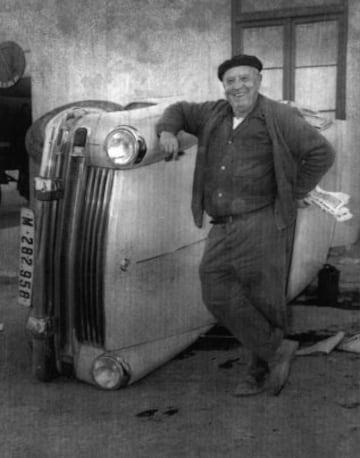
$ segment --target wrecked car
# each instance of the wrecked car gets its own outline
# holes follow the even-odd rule
[[[73,373],[79,380],[93,384],[102,389],[116,389],[133,383],[175,356],[214,326],[215,321],[202,303],[198,273],[198,267],[208,232],[208,221],[201,230],[193,224],[190,208],[192,177],[196,153],[196,138],[180,133],[181,159],[167,164],[159,145],[154,126],[168,103],[139,103],[112,112],[99,105],[83,103],[69,106],[59,110],[43,123],[44,132],[40,170],[34,181],[34,197],[32,205],[22,210],[19,282],[19,302],[30,308],[26,328],[31,341],[33,374],[40,380],[48,381],[59,374]],[[289,299],[295,296],[313,276],[323,261],[328,248],[322,222],[323,214],[316,208],[299,213],[292,265],[289,275]],[[313,238],[324,241],[314,251]],[[328,233],[332,229],[327,222]]]

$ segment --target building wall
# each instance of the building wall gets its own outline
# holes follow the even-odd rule
[[[360,218],[360,152],[359,148],[360,140],[359,117],[360,95],[358,77],[360,68],[360,2],[356,0],[348,0],[348,34],[346,80],[346,121],[336,120],[331,128],[323,133],[334,145],[338,153],[336,162],[331,172],[332,177],[326,177],[323,184],[330,190],[347,192],[351,197],[350,209],[354,215],[353,219],[344,223],[336,223],[333,239],[333,246],[348,245],[356,242],[359,236]],[[337,4],[343,4],[343,0],[295,0],[291,2],[284,0],[237,0],[236,5],[237,14],[290,8],[327,6]]]
[[[26,49],[27,65],[26,73],[32,76],[33,119],[56,107],[71,102],[88,99],[101,99],[123,104],[136,100],[173,97],[194,100],[216,99],[222,95],[221,87],[216,77],[216,70],[219,63],[231,54],[231,0],[76,0],[0,0],[0,41],[13,40]],[[349,20],[347,60],[347,121],[337,121],[335,138],[338,151],[337,167],[339,171],[337,189],[351,194],[354,217],[350,222],[338,224],[334,236],[334,246],[353,243],[358,239],[360,220],[360,140],[359,117],[360,95],[358,79],[360,68],[360,1],[349,0]],[[243,0],[243,5],[256,10],[264,6],[264,0]],[[297,0],[297,4],[318,5],[330,2],[329,0]],[[276,0],[273,6],[284,7],[284,0]]]
[[[122,104],[151,97],[182,97],[200,100],[210,97],[217,98],[220,94],[216,76],[217,64],[230,54],[230,2],[226,0],[132,0],[25,0],[0,0],[0,41],[15,40],[26,52],[28,64],[27,71],[32,76],[33,113],[35,118],[55,107],[78,100],[91,99],[104,99]]]
[[[337,190],[349,193],[351,196],[350,208],[354,216],[352,220],[344,223],[338,223],[336,228],[333,246],[348,245],[357,241],[359,236],[360,218],[360,131],[359,127],[360,115],[360,88],[358,75],[360,71],[360,2],[357,0],[348,0],[348,33],[347,56],[346,103],[346,121],[336,121],[338,152],[338,179]]]

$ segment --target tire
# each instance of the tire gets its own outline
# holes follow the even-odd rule
[[[54,347],[54,343],[53,338],[34,339],[33,337],[32,342],[32,367],[34,376],[40,381],[45,382],[49,382],[55,378],[59,375],[56,366],[56,361]]]

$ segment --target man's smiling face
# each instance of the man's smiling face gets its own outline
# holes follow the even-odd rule
[[[223,84],[226,97],[233,109],[234,115],[237,117],[242,117],[251,111],[256,101],[261,81],[261,75],[258,70],[253,67],[247,66],[236,66],[238,67],[233,67],[226,71],[223,77]]]

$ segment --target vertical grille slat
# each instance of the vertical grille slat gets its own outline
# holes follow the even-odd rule
[[[89,334],[88,340],[92,342],[96,342],[96,328],[98,324],[96,317],[96,299],[94,296],[94,292],[93,287],[97,273],[95,269],[95,260],[97,255],[96,234],[98,222],[96,211],[97,203],[100,197],[99,189],[100,185],[99,180],[99,169],[93,169],[92,171],[94,174],[91,181],[87,186],[87,190],[89,190],[88,197],[85,201],[85,208],[87,212],[87,224],[85,227],[86,232],[85,245],[85,249],[83,253],[84,265],[82,269],[84,281],[84,292],[86,292],[86,301],[84,305],[87,310],[87,317],[89,318],[86,322]]]
[[[113,175],[115,171],[111,170],[111,177],[105,176],[104,184],[102,190],[102,202],[107,204],[101,206],[101,211],[99,217],[99,234],[101,234],[102,246],[104,246],[105,242],[105,232],[107,227],[108,221],[109,204],[111,196],[112,191]],[[97,258],[97,262],[96,269],[98,274],[96,278],[96,297],[97,303],[102,303],[104,295],[103,294],[104,265],[104,256],[103,256]],[[99,315],[99,323],[100,329],[105,329],[105,321],[104,312]],[[102,254],[104,255],[104,249]]]
[[[77,302],[80,314],[79,317],[79,325],[82,332],[79,336],[79,340],[86,341],[92,341],[91,328],[89,321],[90,320],[84,319],[88,313],[87,310],[89,308],[91,299],[91,291],[89,291],[87,277],[91,273],[89,257],[90,256],[89,243],[91,240],[91,218],[92,210],[90,206],[95,184],[95,178],[94,174],[87,175],[84,204],[79,236],[81,237],[80,248],[79,271],[79,285],[80,287],[78,292],[79,296]]]
[[[101,320],[102,313],[97,306],[98,302],[97,285],[102,284],[102,280],[101,275],[97,268],[99,260],[102,261],[102,256],[99,256],[99,245],[101,241],[98,238],[100,222],[101,208],[103,204],[103,196],[104,174],[102,169],[97,169],[95,173],[95,188],[92,197],[97,196],[97,198],[92,200],[91,205],[91,214],[92,220],[90,226],[90,237],[91,243],[89,253],[89,269],[95,276],[87,276],[87,281],[91,283],[87,288],[91,293],[90,299],[89,303],[92,317],[97,326],[93,326],[91,329],[92,340],[98,342],[101,338]]]
[[[79,237],[81,238],[78,259],[78,271],[77,310],[75,322],[77,336],[79,341],[103,346],[105,338],[105,326],[103,296],[104,241],[108,218],[108,212],[114,171],[110,169],[87,167],[87,173],[83,209],[80,221]]]

